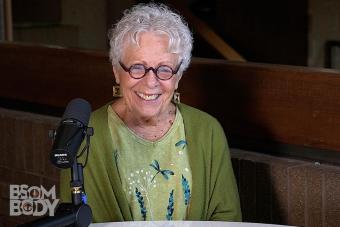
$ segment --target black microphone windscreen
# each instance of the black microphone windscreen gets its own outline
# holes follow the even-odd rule
[[[68,104],[63,115],[62,120],[72,118],[72,119],[76,119],[81,122],[86,126],[88,125],[89,120],[91,112],[91,105],[85,100],[80,98],[76,98],[76,99],[71,100]]]

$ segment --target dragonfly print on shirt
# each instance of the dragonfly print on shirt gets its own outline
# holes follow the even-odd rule
[[[179,140],[175,145],[175,147],[181,147],[181,149],[184,149],[185,148],[187,144],[186,140]]]
[[[170,170],[166,169],[163,170],[161,169],[159,164],[157,160],[153,160],[153,162],[149,165],[152,167],[157,171],[153,177],[151,181],[152,183],[153,181],[158,174],[161,173],[162,176],[167,180],[169,179],[170,175],[174,175],[174,172]]]

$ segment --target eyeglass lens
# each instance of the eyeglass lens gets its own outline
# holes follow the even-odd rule
[[[155,69],[151,67],[150,68],[146,68],[144,65],[140,64],[135,64],[130,67],[129,71],[132,77],[137,78],[142,78],[148,71],[152,70],[156,75],[159,79],[164,80],[170,79],[173,75],[174,73],[172,69],[168,66],[160,66]]]

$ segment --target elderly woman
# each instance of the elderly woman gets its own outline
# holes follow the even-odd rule
[[[92,209],[94,222],[144,220],[212,220],[241,221],[241,215],[237,188],[231,164],[227,142],[222,128],[215,118],[201,111],[180,103],[179,94],[176,90],[183,73],[188,66],[191,58],[192,36],[186,24],[179,16],[164,5],[150,4],[140,4],[125,12],[123,17],[110,32],[110,56],[116,83],[121,87],[114,86],[114,100],[91,114],[90,125],[96,130],[91,142],[91,148],[88,164],[84,170],[85,187],[89,204]],[[63,173],[61,189],[62,199],[69,198],[68,173]]]

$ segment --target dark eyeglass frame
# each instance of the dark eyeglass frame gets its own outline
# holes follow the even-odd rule
[[[125,66],[120,60],[119,63],[120,65],[125,72],[129,73],[130,76],[135,79],[140,79],[144,77],[150,70],[153,71],[153,72],[159,80],[165,81],[170,79],[178,72],[183,61],[182,59],[181,61],[174,71],[170,66],[165,65],[161,65],[155,68],[151,67],[147,68],[145,65],[141,64],[134,64],[129,67]],[[157,73],[160,67],[167,67],[171,70],[172,74],[169,78],[165,79],[159,77]],[[136,77],[131,74],[131,71],[132,67],[136,66],[137,65],[143,66],[145,71],[144,75],[140,76],[141,77]]]

